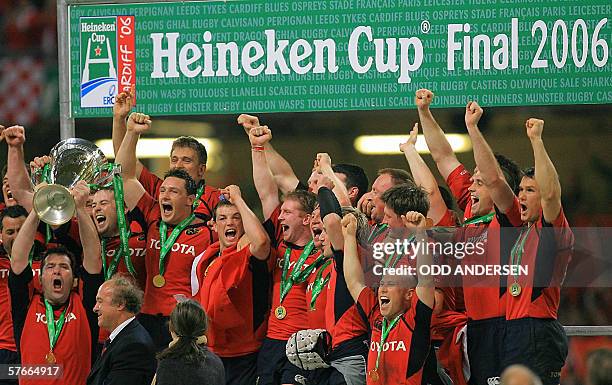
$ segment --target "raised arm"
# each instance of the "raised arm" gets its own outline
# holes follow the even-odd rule
[[[132,210],[137,204],[140,199],[145,193],[143,186],[138,182],[137,167],[136,148],[138,140],[141,134],[150,128],[151,121],[149,116],[141,113],[132,113],[128,119],[127,130],[124,137],[116,157],[115,163],[120,164],[123,178],[124,188],[124,199],[129,210]]]
[[[266,221],[280,203],[278,195],[278,188],[270,170],[265,149],[265,144],[271,140],[272,135],[267,126],[259,126],[252,128],[249,132],[249,139],[252,148],[251,152],[252,156],[253,178],[255,186],[262,204],[263,215]]]
[[[271,143],[267,142],[264,146],[270,170],[271,171],[277,185],[283,194],[295,190],[296,186],[298,185],[299,181],[288,161],[281,156],[273,147]],[[260,126],[258,118],[254,116],[245,114],[241,114],[238,118],[238,123],[242,125],[248,135],[252,128]]]
[[[90,215],[88,215],[86,208],[86,203],[90,195],[90,190],[86,182],[81,180],[71,189],[71,193],[75,200],[76,206],[76,213],[80,239],[83,250],[83,266],[88,273],[93,274],[99,274],[102,268],[101,255],[101,246],[96,227]]]
[[[133,95],[132,97],[133,90],[121,92],[116,98],[113,107],[112,139],[114,154],[117,156],[122,142],[127,130],[127,118],[133,106]],[[138,178],[144,166],[143,167],[142,163],[137,159],[135,171],[136,178]]]
[[[403,223],[407,227],[415,228],[416,235],[415,242],[422,245],[417,252],[417,275],[418,281],[416,289],[417,296],[424,304],[433,309],[435,301],[435,288],[434,277],[430,274],[422,274],[422,272],[431,269],[421,269],[422,266],[433,266],[433,259],[428,247],[425,247],[428,241],[426,230],[426,218],[420,213],[414,211],[410,211],[401,216]]]
[[[235,185],[230,185],[220,192],[225,195],[230,202],[236,206],[240,214],[244,228],[245,233],[244,237],[249,241],[251,254],[261,260],[267,260],[270,253],[270,240],[261,222],[248,206],[242,197],[241,192],[239,187]]]
[[[490,147],[484,138],[478,127],[478,123],[483,113],[482,108],[475,102],[469,102],[466,107],[465,119],[466,126],[472,142],[475,161],[484,183],[490,193],[495,205],[501,212],[505,213],[512,207],[515,197],[514,193],[508,184],[496,159]]]
[[[544,218],[546,222],[551,223],[558,217],[561,209],[561,187],[557,173],[553,163],[548,155],[543,142],[542,136],[544,121],[539,119],[532,118],[527,120],[526,125],[527,135],[531,142],[534,154],[535,166],[535,179],[537,183],[541,198],[541,202]]]
[[[434,118],[430,110],[430,105],[433,100],[434,95],[430,90],[424,89],[420,89],[416,91],[415,100],[425,139],[428,147],[440,173],[446,181],[451,172],[461,164],[454,153],[451,146],[446,137],[443,131]]]
[[[332,168],[332,162],[329,154],[325,153],[318,153],[315,164],[319,169],[322,174],[328,178],[333,182],[333,191],[337,198],[341,206],[351,206],[351,202],[349,197],[348,192],[344,184],[335,174]]]
[[[10,262],[12,271],[19,276],[29,264],[29,254],[34,242],[36,233],[39,223],[39,219],[34,210],[31,210],[28,216],[18,232],[12,247],[11,258]]]
[[[344,275],[349,292],[355,301],[358,301],[361,291],[366,287],[364,275],[358,253],[356,233],[357,225],[357,219],[352,214],[348,214],[342,218],[342,231],[344,239]]]
[[[415,123],[407,142],[400,145],[400,149],[404,154],[407,161],[414,180],[417,185],[422,187],[428,194],[430,204],[430,208],[427,216],[432,219],[433,223],[437,224],[447,212],[447,207],[442,197],[436,180],[425,162],[419,154],[416,148],[416,143],[418,135],[418,123]]]
[[[320,215],[323,222],[325,231],[329,239],[334,250],[339,251],[344,249],[344,239],[342,234],[341,217],[342,211],[339,203],[334,194],[330,188],[331,181],[324,176],[318,183],[323,183],[328,182],[328,186],[322,185],[318,189],[317,199],[320,207]]]
[[[7,176],[12,195],[19,204],[25,208],[28,212],[32,210],[32,200],[33,196],[32,187],[27,169],[25,165],[23,144],[25,143],[25,131],[24,127],[16,125],[8,128],[3,131],[3,135],[8,145],[7,164]]]

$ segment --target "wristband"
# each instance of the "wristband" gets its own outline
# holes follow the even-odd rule
[[[252,151],[256,151],[263,152],[265,148],[266,147],[258,145],[254,145],[251,147]]]

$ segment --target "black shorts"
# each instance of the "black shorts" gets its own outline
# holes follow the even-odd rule
[[[503,350],[502,369],[514,364],[521,364],[527,366],[538,375],[544,385],[556,385],[560,383],[560,373],[568,353],[568,339],[562,326],[557,320],[551,319],[523,318],[521,319],[507,321],[505,334],[502,346]]]
[[[480,320],[468,320],[467,327],[467,346],[471,375],[469,381],[469,385],[492,385],[499,384],[499,378],[501,373],[502,343],[505,327],[505,317],[499,317]]]
[[[225,372],[226,385],[252,385],[256,383],[257,377],[257,361],[258,353],[252,353],[243,356],[233,357],[221,357],[224,366]]]
[[[304,383],[306,376],[304,371],[290,363],[286,355],[286,345],[287,341],[272,339],[265,337],[257,359],[257,385],[267,385],[290,384],[299,385]]]

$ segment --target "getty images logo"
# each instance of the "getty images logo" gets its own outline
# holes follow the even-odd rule
[[[109,17],[82,17],[79,24],[80,42],[80,89],[81,107],[112,107],[117,94],[124,90],[128,90],[135,85],[135,16],[111,16]]]

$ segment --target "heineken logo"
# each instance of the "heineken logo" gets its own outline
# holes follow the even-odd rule
[[[81,44],[80,61],[80,87],[81,107],[110,107],[114,104],[116,95],[122,91],[129,90],[135,85],[136,78],[135,47],[135,16],[112,16],[108,17],[80,17],[80,40]]]

